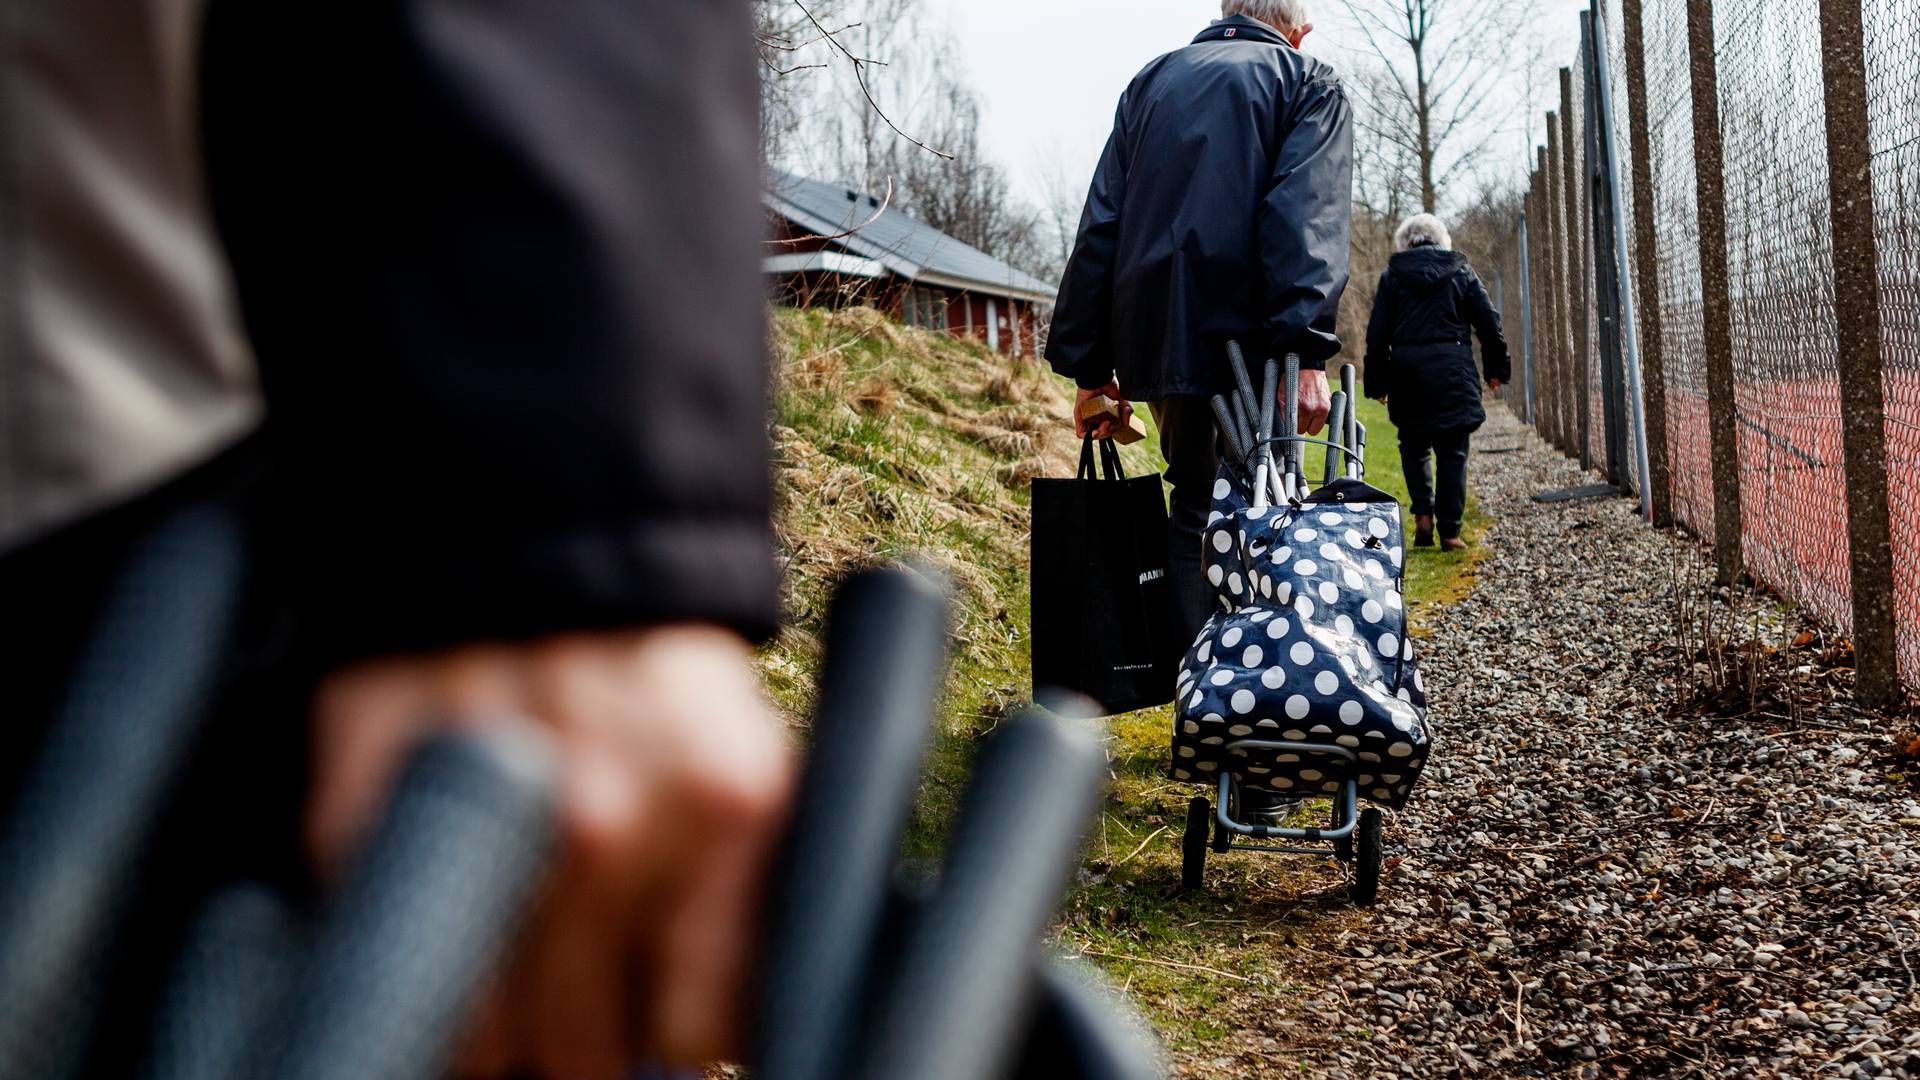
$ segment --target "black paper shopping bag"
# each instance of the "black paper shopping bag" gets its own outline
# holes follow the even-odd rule
[[[1159,476],[1126,477],[1112,441],[1099,443],[1104,476],[1095,475],[1093,439],[1083,443],[1079,472],[1075,479],[1037,479],[1032,483],[1031,590],[1031,653],[1034,688],[1074,690],[1100,703],[1109,715],[1171,702],[1179,653],[1186,643],[1177,641],[1167,569],[1167,517]]]

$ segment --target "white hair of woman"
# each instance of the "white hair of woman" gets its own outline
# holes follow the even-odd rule
[[[1278,28],[1297,29],[1307,25],[1308,14],[1306,0],[1222,0],[1222,17],[1245,15]]]
[[[1452,246],[1450,234],[1445,224],[1434,215],[1422,213],[1411,216],[1400,224],[1394,235],[1394,248],[1397,253],[1423,246],[1433,246],[1443,250],[1451,250]]]

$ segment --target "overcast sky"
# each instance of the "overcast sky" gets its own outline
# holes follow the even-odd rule
[[[1084,190],[1109,130],[1118,97],[1133,75],[1153,57],[1185,44],[1220,11],[1218,0],[1016,0],[927,0],[930,10],[949,24],[986,107],[986,149],[1008,168],[1017,193],[1034,201],[1042,198],[1049,172],[1059,174],[1075,189]],[[1558,64],[1572,63],[1583,0],[1539,0],[1538,28],[1559,38],[1552,52]],[[1306,49],[1343,66],[1344,52],[1361,44],[1330,13],[1335,5],[1325,0],[1313,6],[1316,31],[1306,40]],[[1517,170],[1525,138],[1516,133],[1512,150]]]

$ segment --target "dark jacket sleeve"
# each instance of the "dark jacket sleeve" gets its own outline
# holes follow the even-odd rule
[[[1368,397],[1377,399],[1391,395],[1392,387],[1392,337],[1396,323],[1393,310],[1394,296],[1391,272],[1383,272],[1377,286],[1367,328],[1365,361],[1363,366],[1364,392]]]
[[[1463,271],[1466,281],[1462,298],[1464,314],[1480,340],[1484,379],[1506,382],[1511,380],[1509,351],[1504,336],[1501,317],[1492,304],[1482,282],[1469,267]]]
[[[1097,167],[1086,202],[1075,245],[1063,275],[1049,333],[1046,356],[1053,369],[1087,390],[1102,387],[1113,377],[1114,366],[1110,348],[1115,261],[1126,187],[1126,146],[1125,119],[1127,104],[1124,95],[1115,117],[1115,125]]]
[[[1337,331],[1339,299],[1349,279],[1352,185],[1352,112],[1339,80],[1329,73],[1304,84],[1298,101],[1289,104],[1287,127],[1275,162],[1271,187],[1258,213],[1257,226],[1263,273],[1263,306],[1269,356],[1299,353],[1304,367],[1322,369],[1340,347]]]
[[[756,74],[747,4],[731,0],[397,0],[318,20],[290,5],[213,0],[201,56],[208,180],[270,402],[265,436],[278,465],[276,542],[314,648],[335,657],[585,629],[706,620],[763,639],[777,624],[777,576],[771,542]]]

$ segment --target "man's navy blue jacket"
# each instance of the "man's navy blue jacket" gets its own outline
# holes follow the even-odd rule
[[[1046,352],[1051,365],[1086,388],[1102,387],[1115,373],[1129,399],[1156,400],[1170,395],[1218,393],[1231,384],[1223,347],[1237,339],[1255,360],[1298,352],[1306,368],[1323,368],[1340,347],[1335,326],[1339,299],[1348,281],[1352,175],[1352,109],[1333,69],[1288,45],[1272,27],[1242,15],[1215,22],[1189,46],[1156,59],[1137,75],[1121,99],[1113,132],[1092,183],[1074,252],[1064,275]]]

